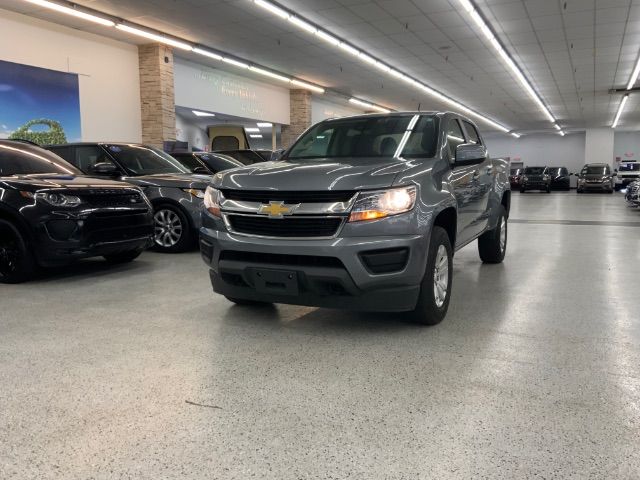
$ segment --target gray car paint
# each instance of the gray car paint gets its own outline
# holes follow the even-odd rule
[[[354,282],[363,292],[390,287],[417,288],[424,274],[430,235],[434,220],[439,213],[449,208],[455,209],[458,215],[455,249],[460,249],[488,230],[496,227],[503,195],[510,190],[508,161],[488,157],[480,164],[454,167],[448,151],[445,125],[454,118],[473,123],[470,119],[448,112],[409,112],[390,115],[437,115],[440,119],[436,158],[414,159],[391,158],[357,159],[342,158],[338,160],[330,158],[299,161],[286,159],[286,151],[282,160],[263,163],[216,174],[213,186],[223,189],[324,191],[329,190],[372,190],[413,184],[418,187],[418,200],[414,209],[407,213],[378,220],[345,224],[336,239],[326,240],[257,239],[253,237],[229,233],[222,221],[204,211],[201,238],[213,245],[215,254],[209,265],[215,273],[220,251],[227,249],[264,253],[282,253],[338,257],[342,261]],[[410,246],[410,258],[405,269],[396,273],[373,275],[367,271],[357,257],[358,251]],[[412,309],[412,305],[403,305],[400,310]],[[297,303],[295,298],[286,303]]]

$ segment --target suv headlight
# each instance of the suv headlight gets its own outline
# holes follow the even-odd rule
[[[190,194],[195,197],[202,199],[205,198],[205,192],[204,190],[194,189],[183,189],[183,191]]]
[[[69,207],[67,208],[75,207],[81,204],[82,200],[78,197],[73,195],[51,192],[39,192],[35,194],[35,198],[43,201],[53,206],[60,207]]]
[[[523,176],[522,179],[523,182],[528,182],[528,178],[527,176]]]
[[[544,174],[546,175],[543,175],[543,180],[549,180],[550,176],[548,174]]]
[[[208,186],[204,193],[204,205],[208,212],[212,215],[221,218],[221,214],[219,202],[220,202],[220,191],[210,186]]]
[[[354,222],[379,219],[407,212],[413,209],[416,201],[416,186],[409,186],[378,191],[360,192],[349,218],[349,222]]]

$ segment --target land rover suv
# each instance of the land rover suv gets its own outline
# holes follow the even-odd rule
[[[38,266],[52,266],[69,263],[80,258],[103,256],[109,261],[118,263],[131,261],[152,243],[153,233],[152,207],[140,188],[125,183],[84,177],[82,172],[47,150],[23,142],[0,140],[0,283],[17,283],[28,279]]]
[[[200,240],[202,257],[209,266],[213,289],[235,303],[281,303],[374,311],[407,311],[418,321],[432,325],[444,319],[452,292],[453,252],[478,239],[480,257],[485,263],[502,263],[507,247],[507,221],[510,203],[509,167],[506,161],[490,158],[476,126],[468,119],[449,112],[364,115],[323,121],[306,131],[279,159],[217,174],[206,192]]]

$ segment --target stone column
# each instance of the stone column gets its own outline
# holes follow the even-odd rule
[[[162,149],[163,141],[176,141],[176,131],[173,52],[171,47],[160,44],[139,45],[139,67],[141,102],[142,142]]]
[[[287,148],[292,145],[297,138],[308,128],[311,126],[312,118],[311,92],[307,90],[297,90],[290,90],[290,125],[282,126],[282,147]]]

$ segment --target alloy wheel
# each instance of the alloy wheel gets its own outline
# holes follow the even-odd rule
[[[155,225],[154,230],[154,240],[157,245],[164,248],[170,248],[176,246],[182,237],[183,231],[183,227],[182,222],[177,213],[172,210],[166,209],[160,209],[154,215],[154,221]]]
[[[440,245],[437,251],[436,256],[434,272],[434,297],[437,308],[441,308],[444,304],[448,295],[449,279],[449,263],[448,252],[444,245]]]
[[[14,235],[11,231],[2,232],[4,237],[0,241],[0,276],[8,276],[16,271],[19,259],[20,253],[18,242]]]
[[[501,224],[500,227],[500,247],[501,253],[505,254],[504,253],[506,249],[507,237],[507,222],[505,218],[502,218]]]

